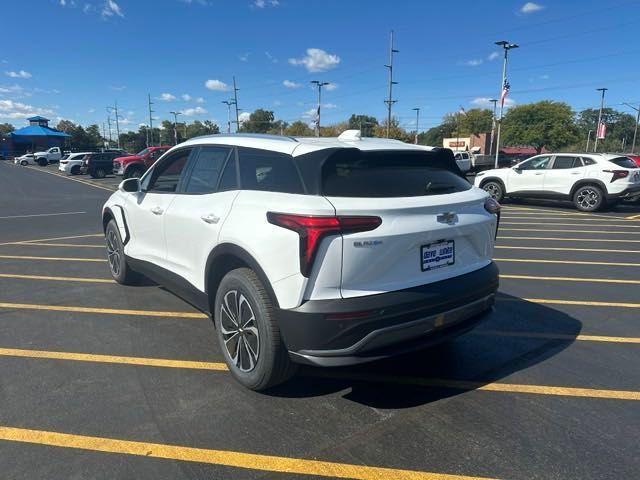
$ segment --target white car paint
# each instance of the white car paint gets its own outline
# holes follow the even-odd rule
[[[242,248],[254,258],[264,272],[274,292],[280,308],[291,309],[310,299],[338,299],[383,293],[439,281],[479,269],[490,264],[497,219],[484,208],[488,193],[472,187],[461,192],[397,198],[326,197],[319,195],[282,193],[273,191],[235,190],[197,195],[174,193],[126,192],[121,188],[106,201],[105,209],[122,208],[130,237],[123,250],[128,257],[149,262],[177,275],[201,292],[205,292],[206,261],[210,252],[219,244],[231,244]],[[217,135],[194,138],[169,150],[141,178],[142,185],[149,181],[159,163],[177,149],[211,145],[247,147],[296,156],[331,148],[356,148],[363,151],[410,151],[431,149],[394,140],[362,138],[354,134],[344,134],[338,138],[298,138],[252,135]],[[373,231],[328,236],[323,239],[308,277],[300,272],[300,236],[294,231],[268,223],[267,212],[322,216],[349,215],[379,216],[383,223]],[[442,239],[455,241],[456,254],[455,263],[444,268],[423,272],[420,267],[421,247]],[[455,225],[440,222],[437,217],[446,212],[454,216]],[[122,219],[115,219],[123,232]]]
[[[58,170],[65,173],[70,174],[74,167],[81,168],[84,156],[92,152],[78,152],[69,154],[66,158],[61,159],[59,163]]]
[[[454,157],[458,166],[463,173],[467,172],[471,169],[473,161],[472,162],[473,156],[471,153],[466,151],[462,152],[458,151],[454,151]]]
[[[14,158],[14,164],[23,165],[35,165],[36,163],[34,154],[26,154],[19,157]]]
[[[58,147],[52,147],[45,151],[39,151],[34,153],[36,160],[42,159],[46,159],[50,163],[55,162],[61,159],[63,155],[61,149]]]

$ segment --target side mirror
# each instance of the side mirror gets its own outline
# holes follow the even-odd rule
[[[118,188],[121,191],[131,193],[136,193],[141,191],[141,184],[139,178],[130,178],[121,182]]]
[[[516,166],[512,167],[512,168],[515,172],[520,173],[522,171],[520,167]]]

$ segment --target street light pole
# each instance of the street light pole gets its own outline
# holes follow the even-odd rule
[[[586,145],[585,152],[588,152],[589,148],[591,133],[592,135],[593,130],[589,130],[588,132],[587,141]]]
[[[490,142],[489,155],[493,155],[493,144],[495,136],[496,120],[496,116],[497,104],[498,100],[496,99],[490,99],[489,102],[493,103],[493,109],[492,126],[490,138]]]
[[[634,132],[631,151],[632,154],[635,153],[636,140],[637,136],[638,129],[638,125],[640,122],[640,108],[635,107],[627,103],[623,104],[631,108],[637,112],[636,122]]]
[[[596,133],[594,145],[594,154],[597,150],[599,133],[601,122],[604,105],[605,92],[609,89],[606,88],[599,88],[596,90],[601,92],[601,103],[599,111],[598,120],[596,127]]]
[[[504,105],[506,94],[505,88],[506,86],[506,76],[508,60],[508,53],[510,49],[518,48],[517,44],[510,43],[506,41],[499,41],[494,43],[504,49],[504,54],[501,86],[500,95],[500,100],[501,104],[500,109],[500,115],[498,120],[497,129],[495,161],[495,168],[498,168],[500,144],[501,128],[501,124],[503,116]]]
[[[309,83],[316,85],[318,89],[318,97],[316,125],[316,137],[320,137],[320,126],[321,104],[321,92],[323,86],[329,85],[329,82],[325,82],[314,80]]]
[[[152,109],[153,102],[151,102],[151,98],[149,93],[148,95],[148,100],[149,120],[150,142],[150,146],[153,146],[154,142],[153,133],[153,118],[152,114],[155,112]],[[159,140],[159,144],[161,143]]]
[[[233,101],[235,106],[236,126],[236,132],[237,132],[240,126],[239,121],[239,113],[240,109],[238,107],[238,98],[237,93],[239,90],[236,85],[236,79],[234,75],[233,78],[233,83],[234,99]]]
[[[228,120],[227,125],[228,123],[227,133],[231,134],[231,106],[236,104],[234,100],[226,100],[221,102],[222,103],[226,105],[227,105],[228,113]]]
[[[174,115],[174,141],[175,141],[174,145],[177,145],[178,143],[177,121],[177,116],[183,113],[175,111],[173,111],[169,112],[169,113]]]
[[[415,111],[416,111],[416,130],[414,142],[417,146],[418,143],[418,139],[419,123],[419,118],[420,108],[418,107],[411,109]]]

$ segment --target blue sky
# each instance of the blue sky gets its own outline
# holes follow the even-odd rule
[[[118,100],[124,130],[148,121],[146,106],[147,93],[152,94],[156,119],[169,119],[169,110],[181,110],[187,119],[213,120],[226,126],[226,106],[221,103],[233,94],[229,89],[234,74],[238,80],[240,108],[246,113],[260,107],[274,110],[276,117],[289,121],[307,119],[317,100],[310,80],[331,81],[332,87],[323,91],[323,125],[345,119],[353,112],[384,117],[386,91],[389,30],[394,29],[396,38],[395,77],[396,81],[394,113],[405,127],[414,128],[414,107],[421,107],[421,130],[435,126],[446,112],[487,105],[487,100],[500,94],[501,56],[492,42],[505,39],[522,45],[510,57],[511,102],[518,104],[544,99],[563,100],[578,109],[599,106],[597,87],[608,87],[607,104],[624,110],[623,102],[640,103],[640,46],[637,41],[640,22],[640,1],[542,0],[530,3],[521,0],[436,2],[426,1],[284,0],[4,0],[2,27],[5,47],[0,52],[0,121],[22,126],[27,115],[39,113],[53,119],[66,118],[86,125],[106,121],[106,106]]]

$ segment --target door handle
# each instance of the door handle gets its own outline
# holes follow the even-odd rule
[[[157,206],[153,208],[152,207],[151,212],[156,215],[160,215],[163,214],[164,210],[161,208]]]
[[[544,174],[542,173],[535,173],[536,176]]]
[[[570,174],[575,175],[580,175],[580,172],[573,172]]]
[[[212,224],[216,224],[219,222],[220,218],[217,216],[213,214],[207,214],[209,215],[205,215],[201,216],[201,218],[205,223]]]

